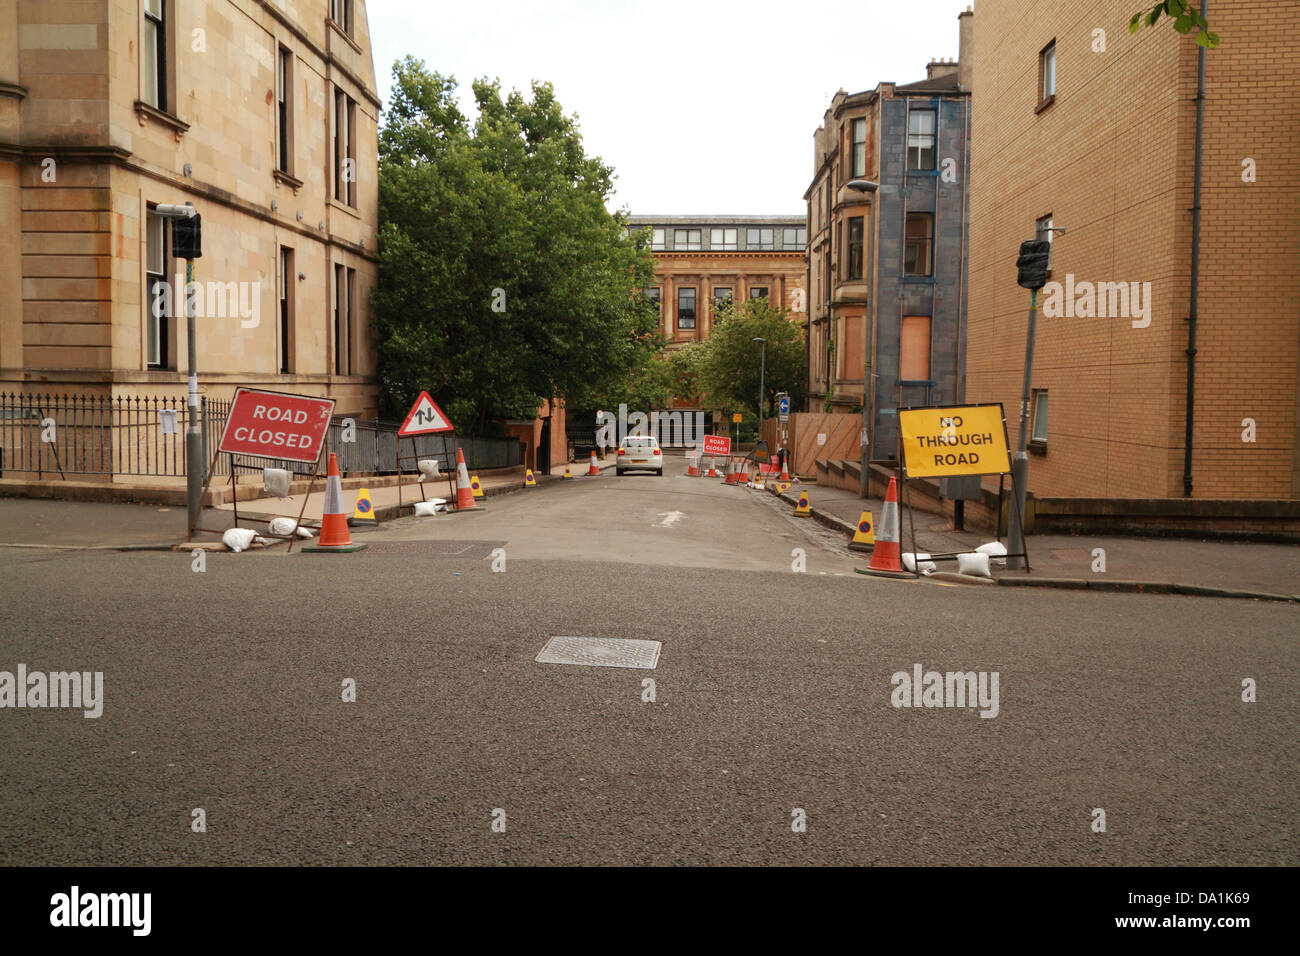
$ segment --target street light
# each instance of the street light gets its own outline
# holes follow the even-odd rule
[[[870,434],[873,422],[874,390],[872,386],[873,370],[873,347],[871,297],[873,284],[870,280],[871,270],[865,266],[862,274],[868,278],[864,329],[865,349],[862,413],[862,432],[860,442],[860,474],[859,493],[861,498],[867,498],[869,493]],[[879,183],[863,179],[853,179],[846,184],[848,188],[860,193],[873,194],[879,189]],[[873,262],[874,206],[873,200],[867,232],[868,249],[866,257],[867,266]]]
[[[764,395],[765,361],[765,353],[766,339],[762,337],[753,337],[752,342],[761,343],[760,386],[758,412],[759,412],[758,433],[756,441],[756,450],[757,448],[757,442],[763,441],[763,423],[764,417],[763,413]]]
[[[185,290],[188,356],[188,378],[186,452],[188,533],[191,537],[199,519],[204,467],[198,421],[198,396],[196,358],[195,301],[189,292],[194,279],[194,259],[200,256],[200,233],[201,221],[192,203],[180,204],[160,204],[154,207],[155,214],[165,219],[184,221],[191,227],[185,232],[184,243],[176,242],[178,230],[173,228],[173,241],[178,255],[186,257],[186,286]]]

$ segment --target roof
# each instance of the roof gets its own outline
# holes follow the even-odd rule
[[[954,72],[946,75],[902,85],[895,86],[895,93],[958,93],[965,92],[959,86],[958,73]]]
[[[761,216],[751,214],[730,216],[709,215],[695,216],[671,215],[656,216],[650,215],[628,215],[628,225],[650,225],[683,226],[687,225],[716,226],[738,225],[743,226],[803,226],[806,221],[806,215]]]

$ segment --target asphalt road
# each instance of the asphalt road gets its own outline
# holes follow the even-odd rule
[[[1300,657],[1295,606],[1219,599],[950,586],[873,579],[851,573],[861,562],[823,529],[790,517],[765,496],[704,481],[606,474],[492,500],[485,514],[405,520],[364,535],[373,548],[357,555],[211,554],[198,574],[188,553],[0,551],[0,669],[103,671],[103,717],[65,710],[0,709],[0,864],[365,864],[638,863],[661,864],[1297,864]],[[936,670],[999,672],[999,714],[987,720],[972,708],[893,708],[891,675],[917,665]],[[555,634],[662,640],[656,671],[539,664],[533,658]],[[1241,702],[1242,678],[1258,682],[1258,702]],[[192,809],[205,809],[207,832],[191,832]],[[792,549],[805,549],[806,573],[791,572]],[[1106,810],[1106,833],[1092,833],[1094,807]],[[356,681],[357,702],[341,701],[341,682]],[[505,548],[506,572],[491,572],[495,547]],[[791,829],[795,808],[806,811],[806,833]],[[654,679],[655,702],[643,702],[643,678]],[[505,832],[492,832],[496,809],[504,810]]]

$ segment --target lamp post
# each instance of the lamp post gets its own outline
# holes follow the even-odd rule
[[[759,417],[756,443],[763,440],[764,402],[765,366],[765,353],[766,339],[762,337],[753,337],[752,341],[761,344],[760,381],[759,401],[758,408]]]
[[[192,203],[180,204],[159,204],[154,209],[155,215],[174,221],[173,232],[174,253],[186,259],[186,283],[185,292],[187,329],[188,371],[186,454],[188,533],[191,537],[199,519],[204,467],[198,418],[197,359],[194,298],[190,294],[190,288],[194,281],[194,260],[201,256],[200,239],[201,220]],[[186,227],[183,232],[180,225],[183,221]]]
[[[862,414],[862,430],[860,442],[860,471],[859,496],[864,499],[869,496],[869,469],[871,429],[873,425],[874,390],[873,385],[873,336],[870,331],[873,326],[871,303],[873,284],[870,280],[874,240],[874,200],[872,200],[868,222],[866,262],[862,271],[864,276],[868,278],[864,329],[865,351]],[[872,195],[879,189],[879,183],[863,179],[854,179],[847,183],[848,188],[857,192]]]

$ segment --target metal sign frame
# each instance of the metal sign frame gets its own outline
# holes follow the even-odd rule
[[[913,512],[900,417],[897,432],[899,481],[908,514],[909,530],[913,555],[921,553],[916,538]],[[995,541],[1001,542],[1001,513],[1005,492],[1005,478],[1010,473],[1012,477],[1012,501],[1023,528],[1023,517],[1020,513],[1018,489],[1013,470],[983,473],[977,477],[995,474],[999,476],[998,512],[995,527]],[[1005,409],[1000,402],[907,406],[902,405],[902,385],[899,384],[898,412],[932,410],[952,408],[998,407],[1005,443],[1006,437]],[[1009,553],[1003,557],[1019,557],[1024,559],[1026,574],[1031,571],[1026,537],[1023,551],[1016,554]],[[958,554],[966,552],[930,554],[930,561],[950,560],[956,562]],[[920,561],[914,557],[913,572],[914,577],[920,577]],[[1006,443],[1007,457],[1010,465],[1010,445]],[[942,476],[927,475],[926,478],[937,478]]]

